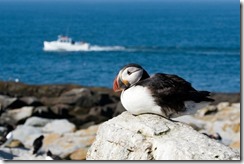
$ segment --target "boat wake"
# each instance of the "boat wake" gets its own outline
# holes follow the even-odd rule
[[[168,46],[164,47],[158,46],[132,46],[128,47],[120,46],[109,46],[93,45],[89,43],[81,41],[76,41],[72,40],[72,38],[65,36],[59,35],[57,40],[55,41],[45,41],[43,42],[44,46],[43,50],[46,51],[55,51],[76,52],[80,51],[87,52],[97,51],[95,52],[104,51],[123,51],[132,52],[153,53],[179,53],[200,54],[224,54],[222,53],[229,54],[238,54],[239,50],[237,49],[233,49],[214,47],[202,47],[196,46],[192,47],[176,46]]]
[[[74,51],[76,52],[80,51],[87,52],[98,51],[96,52],[103,51],[122,51],[126,50],[126,48],[122,46],[104,46],[92,45],[87,46],[89,47],[78,48],[80,49],[73,48],[75,49],[71,48],[62,48],[58,47],[52,48],[45,48],[44,46],[43,50],[46,51],[60,51],[58,52],[66,51],[70,52]]]
[[[122,46],[105,46],[91,45],[88,49],[87,51],[122,51],[126,50],[126,48]]]
[[[46,51],[118,51],[125,50],[125,47],[119,46],[104,46],[92,45],[89,43],[82,41],[74,41],[71,37],[62,35],[58,35],[58,39],[55,41],[44,41],[43,44],[44,45],[43,50]]]

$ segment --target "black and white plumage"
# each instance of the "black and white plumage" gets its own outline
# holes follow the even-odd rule
[[[38,154],[38,152],[41,148],[43,144],[43,142],[44,136],[42,135],[40,136],[33,141],[33,154]]]
[[[182,78],[176,75],[165,74],[163,73],[158,73],[151,76],[138,64],[128,64],[123,67],[119,72],[113,83],[113,89],[115,92],[122,91],[121,96],[121,102],[125,109],[131,113],[137,115],[147,113],[151,113],[160,115],[167,118],[172,118],[187,114],[191,114],[195,113],[198,109],[206,105],[207,102],[215,101],[213,99],[209,98],[210,92],[206,91],[198,91],[191,86],[191,84]]]

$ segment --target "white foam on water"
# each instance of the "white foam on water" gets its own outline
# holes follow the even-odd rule
[[[121,46],[104,46],[94,45],[90,45],[87,47],[78,48],[74,47],[47,47],[42,49],[45,51],[70,51],[68,52],[75,51],[87,52],[92,51],[125,51],[126,49],[125,47]]]
[[[104,46],[92,45],[94,46],[90,46],[88,50],[89,51],[121,51],[126,50],[126,48],[122,46]]]

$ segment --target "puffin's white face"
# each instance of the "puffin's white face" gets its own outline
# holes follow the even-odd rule
[[[122,71],[120,75],[121,80],[124,81],[126,81],[130,84],[128,85],[132,85],[136,83],[141,79],[143,72],[143,70],[139,68],[135,67],[129,67],[123,70]],[[124,83],[127,85],[129,84]]]
[[[114,91],[120,91],[126,88],[128,88],[132,85],[133,85],[138,82],[141,78],[143,74],[143,69],[141,68],[136,67],[132,66],[128,67],[127,67],[121,70],[118,75],[115,79],[114,81],[114,85],[113,87]]]

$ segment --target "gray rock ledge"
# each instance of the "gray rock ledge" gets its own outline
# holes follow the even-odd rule
[[[100,125],[97,134],[96,139],[88,151],[86,160],[240,160],[240,154],[229,147],[226,146],[213,139],[211,139],[195,130],[187,124],[179,122],[173,122],[159,116],[150,114],[145,114],[137,116],[134,116],[127,112],[123,112],[122,114],[110,120],[105,122]]]

